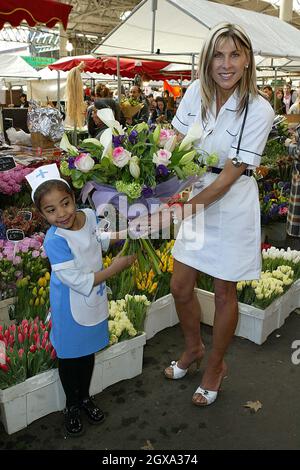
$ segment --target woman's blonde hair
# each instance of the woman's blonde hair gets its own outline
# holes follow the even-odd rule
[[[209,35],[203,45],[199,59],[199,70],[200,88],[202,103],[202,119],[205,120],[209,109],[210,108],[216,93],[216,86],[215,82],[212,78],[211,69],[212,62],[217,45],[222,41],[228,38],[232,39],[237,47],[239,47],[245,52],[249,62],[242,77],[239,82],[238,86],[239,96],[238,112],[241,114],[246,105],[249,95],[256,96],[258,93],[256,82],[256,74],[255,61],[250,38],[240,26],[228,23],[221,23],[216,26],[210,31]]]

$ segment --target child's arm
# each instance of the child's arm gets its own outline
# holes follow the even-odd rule
[[[100,284],[104,281],[125,269],[129,267],[135,261],[136,257],[135,255],[130,255],[126,256],[116,256],[109,267],[101,271],[98,271],[94,273],[94,281],[93,286],[99,285]]]

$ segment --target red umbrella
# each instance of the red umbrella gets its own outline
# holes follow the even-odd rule
[[[29,26],[34,26],[38,24],[43,24],[50,28],[54,26],[57,22],[61,22],[66,30],[67,27],[68,17],[73,6],[50,0],[0,0],[0,30],[6,21],[15,27],[25,20]]]

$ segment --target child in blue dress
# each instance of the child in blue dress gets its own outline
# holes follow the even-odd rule
[[[65,180],[61,178],[56,163],[38,168],[28,175],[27,179],[32,188],[32,199],[39,210],[51,226],[47,232],[44,243],[44,247],[51,265],[50,298],[52,325],[50,338],[59,359],[59,374],[66,396],[65,427],[68,434],[74,436],[82,434],[83,427],[80,415],[82,409],[93,424],[103,422],[104,414],[91,399],[89,390],[94,364],[94,354],[109,344],[108,319],[108,304],[105,280],[133,264],[134,256],[116,257],[108,268],[103,269],[102,260],[102,250],[106,251],[109,245],[120,239],[120,233],[115,233],[113,239],[111,233],[98,230],[96,214],[90,209],[76,210],[74,193]]]

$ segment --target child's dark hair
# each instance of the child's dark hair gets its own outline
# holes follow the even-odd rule
[[[52,179],[54,180],[49,180],[41,184],[36,190],[33,197],[34,201],[34,203],[40,212],[41,212],[41,201],[45,194],[50,191],[54,189],[55,189],[59,191],[64,191],[69,194],[73,196],[74,196],[74,192],[73,191],[67,184],[62,181]]]

